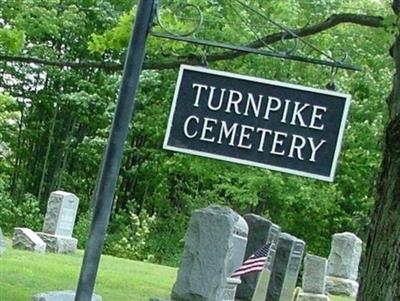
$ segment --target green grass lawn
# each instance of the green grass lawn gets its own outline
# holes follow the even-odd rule
[[[74,290],[76,286],[82,259],[83,252],[79,251],[75,256],[51,254],[40,255],[30,252],[15,250],[11,249],[9,241],[6,252],[0,259],[0,301],[30,301],[33,295],[37,293],[55,290]],[[104,301],[147,301],[151,297],[168,298],[172,286],[175,280],[177,270],[173,268],[128,260],[103,255],[97,280],[96,292],[102,296]],[[331,301],[352,301],[344,298],[335,297]]]
[[[37,293],[55,290],[74,290],[76,286],[83,255],[81,250],[75,256],[51,254],[39,255],[31,252],[12,250],[9,243],[5,253],[0,259],[0,301],[30,301],[33,295]],[[95,291],[102,296],[104,301],[147,301],[151,297],[160,297],[167,298],[176,277],[176,269],[163,266],[127,260],[103,255],[100,267]]]

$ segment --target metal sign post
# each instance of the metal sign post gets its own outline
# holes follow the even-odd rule
[[[135,24],[126,59],[122,81],[116,108],[107,147],[103,159],[101,174],[97,186],[97,191],[95,197],[95,206],[88,240],[82,265],[75,301],[91,301],[98,269],[100,259],[104,244],[104,240],[109,221],[118,177],[123,153],[123,149],[127,136],[130,122],[134,113],[135,101],[135,96],[145,55],[145,50],[147,38],[154,18],[156,7],[156,0],[140,0],[135,20]]]

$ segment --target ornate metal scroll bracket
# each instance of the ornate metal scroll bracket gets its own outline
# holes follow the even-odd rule
[[[233,0],[251,13],[256,14],[280,29],[283,33],[281,43],[288,43],[292,41],[293,45],[289,45],[284,51],[277,50],[263,40],[252,26],[241,17],[240,11],[233,6],[233,4],[229,4],[242,21],[254,34],[258,42],[263,44],[262,48],[255,48],[247,46],[236,45],[224,42],[213,41],[196,38],[196,34],[203,28],[204,20],[203,12],[199,6],[192,4],[178,4],[177,12],[164,5],[158,4],[156,11],[156,24],[162,30],[158,32],[153,30],[151,34],[156,37],[165,39],[178,41],[203,46],[206,48],[211,47],[229,50],[236,52],[257,54],[265,56],[297,61],[343,69],[358,71],[363,70],[358,66],[350,65],[344,60],[337,61],[329,54],[321,50],[289,29],[272,20],[261,12],[239,0]],[[301,45],[310,49],[318,53],[322,57],[328,58],[325,60],[296,54],[300,48]],[[172,21],[176,23],[178,29],[173,29],[166,24]],[[188,17],[185,13],[190,13],[193,17]],[[185,24],[185,22],[191,22],[191,24]]]
[[[203,25],[204,18],[202,10],[197,5],[191,4],[184,4],[178,5],[182,12],[183,11],[187,10],[191,10],[194,12],[195,18],[191,19],[194,23],[192,27],[192,28],[178,32],[174,32],[167,27],[164,23],[162,15],[163,8],[161,4],[159,4],[156,10],[156,22],[159,27],[166,33],[170,35],[172,35],[180,37],[187,37],[195,35],[202,27]]]

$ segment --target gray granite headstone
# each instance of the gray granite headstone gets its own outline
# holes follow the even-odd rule
[[[313,255],[307,254],[304,261],[303,283],[302,288],[304,289],[300,293],[298,297],[298,301],[328,301],[330,300],[329,296],[325,295],[325,281],[327,270],[327,259]]]
[[[56,191],[51,193],[48,201],[46,214],[42,232],[50,234],[63,236],[67,237],[71,237],[72,235],[79,203],[79,200],[74,194],[62,191]]]
[[[279,237],[275,258],[270,281],[268,287],[266,300],[271,301],[281,301],[292,300],[301,264],[305,246],[305,242],[287,233],[281,233]]]
[[[302,287],[304,292],[308,293],[321,294],[325,294],[325,278],[327,274],[327,259],[317,256],[307,254],[304,260],[304,264],[303,283]]]
[[[362,240],[352,233],[346,232],[344,233],[338,233],[333,235],[331,250],[328,260],[328,275],[330,276],[348,279],[353,280],[357,280],[358,274],[358,269],[361,256],[362,248]]]
[[[46,243],[34,232],[30,229],[26,228],[14,228],[14,233],[12,241],[12,244],[13,248],[18,249],[34,251],[34,252],[42,254],[45,253],[46,249]]]
[[[281,233],[281,229],[277,225],[273,224],[270,230],[270,235],[267,242],[271,244],[271,247],[268,256],[266,264],[260,274],[257,281],[257,285],[251,300],[254,301],[258,301],[265,300],[267,292],[272,275],[272,271],[275,260],[276,253],[277,249],[278,240]]]
[[[326,279],[326,291],[332,294],[343,295],[354,297],[357,295],[359,285],[357,281],[359,264],[362,250],[362,240],[352,233],[347,232],[343,233],[333,234],[331,250],[328,260],[328,276]]]
[[[2,232],[2,230],[0,227],[0,256],[4,254],[6,247],[5,243],[5,239]]]
[[[231,284],[227,280],[236,268],[242,264],[245,250],[245,245],[243,241],[244,236],[247,236],[248,229],[246,223],[239,215],[229,208],[213,205],[193,212],[185,238],[185,245],[177,278],[172,290],[172,300],[203,301],[222,301]]]
[[[236,293],[237,287],[242,281],[239,279],[230,277],[242,264],[244,260],[244,257],[247,244],[248,226],[246,222],[240,215],[237,221],[234,226],[234,230],[232,238],[233,243],[231,257],[228,261],[227,271],[228,275],[224,288],[223,293],[223,301],[234,301]]]
[[[50,292],[42,293],[38,294],[33,297],[32,301],[74,301],[75,299],[75,292],[73,291],[52,291],[54,292]],[[102,300],[101,296],[97,295],[94,294],[92,297],[92,301],[102,301]]]
[[[56,191],[51,193],[48,201],[46,214],[42,232],[36,233],[46,242],[48,251],[66,254],[72,254],[76,252],[78,242],[77,239],[71,237],[73,231],[79,203],[79,199],[74,194],[61,191]]]
[[[242,283],[237,287],[236,298],[243,300],[250,301],[252,298],[256,289],[259,278],[262,283],[260,283],[260,289],[265,290],[264,296],[265,296],[275,255],[277,241],[280,233],[280,227],[274,224],[266,218],[253,214],[247,214],[243,216],[249,227],[248,241],[245,256],[245,258],[248,258],[262,246],[266,244],[271,244],[271,247],[267,262],[265,269],[262,273],[250,273],[241,277]],[[265,276],[261,279],[258,277],[263,273]]]
[[[234,225],[234,228],[232,238],[232,247],[231,258],[228,259],[228,263],[227,270],[229,276],[239,267],[240,267],[243,261],[245,254],[248,238],[248,232],[249,228],[244,218],[238,215],[238,219]]]

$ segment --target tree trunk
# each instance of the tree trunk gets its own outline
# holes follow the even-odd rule
[[[66,128],[65,138],[58,137],[64,141],[61,145],[58,151],[60,159],[56,162],[53,174],[52,179],[49,186],[51,191],[56,190],[63,189],[62,184],[62,177],[65,171],[69,157],[72,147],[71,145],[74,137],[73,133],[76,122],[72,116],[69,116],[66,121],[64,125],[65,130]]]
[[[45,178],[47,171],[49,160],[51,147],[53,142],[54,137],[54,133],[57,116],[59,109],[57,105],[54,109],[54,112],[52,120],[51,128],[49,134],[48,142],[45,155],[43,167],[41,175],[39,187],[37,197],[40,201],[41,199],[44,188],[44,184]]]
[[[362,274],[361,285],[361,289],[358,300],[361,301],[396,301],[400,300],[400,36],[397,36],[395,43],[391,50],[391,54],[395,62],[396,67],[392,92],[388,99],[388,103],[390,118],[385,134],[383,158],[380,177],[377,184],[377,197],[372,219],[367,243],[366,260]],[[393,8],[398,15],[398,1],[393,1]]]
[[[22,105],[21,106],[21,115],[18,127],[18,133],[17,144],[16,149],[17,149],[15,161],[14,165],[14,169],[11,183],[10,188],[10,194],[15,197],[17,194],[18,187],[17,183],[19,175],[20,170],[20,166],[22,158],[21,159],[22,155],[20,153],[21,148],[22,134],[24,118],[24,109]]]

